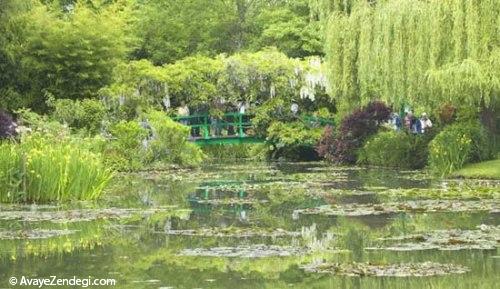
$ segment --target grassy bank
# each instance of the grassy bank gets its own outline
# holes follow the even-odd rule
[[[500,153],[497,159],[489,161],[478,163],[468,165],[452,174],[453,176],[458,177],[470,178],[491,179],[500,179]]]

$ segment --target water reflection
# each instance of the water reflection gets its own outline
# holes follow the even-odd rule
[[[485,213],[467,213],[399,214],[357,217],[302,216],[295,221],[292,216],[294,210],[315,207],[327,204],[380,203],[379,191],[388,188],[429,188],[440,184],[419,172],[397,172],[388,170],[336,168],[320,163],[247,163],[243,164],[214,164],[200,171],[144,175],[122,176],[106,199],[91,206],[147,209],[172,207],[159,213],[137,215],[131,218],[70,223],[34,222],[15,220],[0,220],[0,230],[13,230],[17,232],[34,229],[73,230],[73,234],[34,240],[0,240],[0,287],[7,286],[6,282],[10,276],[47,276],[54,275],[69,277],[76,275],[118,279],[119,288],[289,288],[430,288],[495,288],[498,283],[498,250],[422,251],[395,252],[366,250],[366,248],[379,245],[380,238],[441,229],[472,229],[482,224],[499,225],[498,215]],[[428,261],[459,264],[470,268],[471,272],[464,275],[417,278],[364,278],[313,274],[304,272],[300,266],[316,260],[341,263],[350,262],[392,263]],[[248,247],[256,244],[307,249],[308,254],[285,257],[243,258],[184,256],[179,253],[186,249],[235,248]],[[277,237],[261,235],[245,237],[189,236],[166,234],[170,230],[199,230],[213,228],[233,233],[242,228],[249,230],[282,230],[302,233],[298,235]]]

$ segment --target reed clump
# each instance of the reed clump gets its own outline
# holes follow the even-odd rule
[[[23,138],[21,142],[7,141],[0,143],[0,189],[0,202],[15,203],[42,203],[56,201],[85,200],[94,200],[100,197],[112,176],[111,170],[107,169],[102,161],[100,153],[92,150],[92,145],[88,145],[90,140],[73,138],[53,139],[34,135]]]

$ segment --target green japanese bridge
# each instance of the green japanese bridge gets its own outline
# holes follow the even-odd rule
[[[191,135],[190,140],[200,145],[227,144],[258,143],[265,142],[265,139],[256,135],[254,129],[252,122],[253,115],[240,113],[227,113],[220,117],[213,117],[207,114],[200,115],[178,116],[172,119],[191,128]],[[334,125],[333,120],[312,116],[302,116],[300,119],[308,124],[321,126]]]

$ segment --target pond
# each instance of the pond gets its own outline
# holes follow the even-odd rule
[[[155,171],[119,175],[104,199],[96,203],[80,203],[69,206],[4,205],[0,206],[0,288],[11,288],[7,281],[12,277],[48,277],[54,275],[60,278],[116,278],[116,288],[428,288],[496,288],[499,283],[500,199],[500,183],[484,181],[434,180],[422,172],[359,168],[335,167],[322,163],[241,163],[214,163],[195,171]]]

